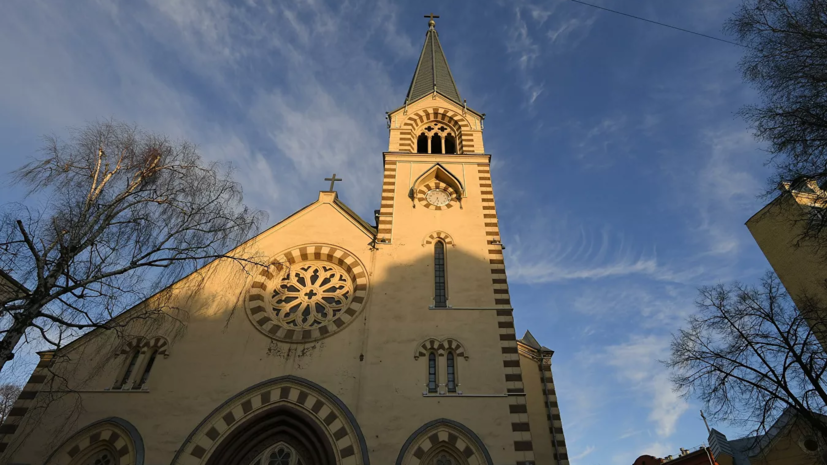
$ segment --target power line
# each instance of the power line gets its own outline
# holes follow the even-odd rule
[[[722,42],[742,47],[749,48],[745,45],[720,38],[696,32],[667,24],[652,20],[636,16],[630,14],[607,8],[577,0],[570,0],[573,2],[599,9],[646,22],[673,29]]]

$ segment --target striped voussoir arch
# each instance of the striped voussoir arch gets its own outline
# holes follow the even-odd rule
[[[124,344],[116,355],[116,356],[129,354],[134,348],[138,347],[141,352],[145,353],[153,350],[157,350],[157,354],[165,357],[169,357],[169,349],[170,345],[168,340],[162,336],[157,336],[149,338],[140,337],[131,339]]]
[[[452,187],[445,183],[435,179],[419,185],[416,191],[415,198],[420,205],[428,209],[437,211],[452,208],[454,206],[459,204],[456,191]],[[440,206],[434,205],[427,201],[426,194],[432,189],[440,189],[448,193],[450,197],[449,201],[446,205]]]
[[[254,280],[245,301],[248,316],[256,328],[266,336],[284,342],[307,342],[326,337],[344,328],[363,308],[367,296],[368,278],[364,266],[356,257],[342,249],[327,245],[309,245],[292,249],[276,256],[269,269],[261,270]],[[268,290],[272,291],[283,273],[292,266],[298,266],[305,261],[324,261],[340,266],[352,280],[354,292],[347,307],[328,323],[307,329],[293,329],[282,326],[273,319],[269,302]]]
[[[534,463],[534,454],[528,418],[524,386],[514,325],[513,315],[503,256],[503,251],[497,217],[489,164],[478,164],[478,173],[486,239],[488,245],[489,265],[491,269],[494,306],[496,307],[500,343],[503,360],[504,373],[509,400],[509,410],[515,451],[518,457],[517,464]]]
[[[454,240],[451,235],[443,231],[435,231],[423,237],[422,246],[424,247],[427,245],[431,245],[438,240],[441,240],[447,245],[455,246]]]
[[[470,429],[458,422],[442,418],[427,423],[415,431],[402,446],[395,463],[397,465],[423,465],[433,463],[436,456],[441,453],[445,453],[450,456],[461,457],[469,465],[494,465],[491,457],[485,446],[478,436]]]
[[[271,409],[293,408],[298,410],[315,422],[330,442],[336,456],[336,465],[369,465],[368,451],[364,437],[356,419],[344,403],[328,390],[310,381],[291,375],[287,375],[262,382],[237,394],[226,401],[205,418],[188,437],[173,459],[172,465],[205,465],[218,446],[238,428],[243,428],[247,420],[259,417]]]
[[[144,446],[142,438],[137,429],[131,423],[121,418],[111,417],[93,423],[85,427],[71,437],[55,450],[46,461],[45,465],[67,465],[71,463],[85,463],[101,451],[107,450],[114,454],[119,465],[144,465]]]
[[[430,352],[435,352],[439,356],[443,356],[449,351],[453,351],[457,356],[468,360],[469,357],[467,352],[463,345],[457,340],[450,338],[440,340],[433,338],[429,338],[418,345],[414,353],[414,359],[417,360],[421,357],[425,356]]]
[[[467,120],[461,114],[446,108],[433,107],[421,109],[409,115],[402,127],[404,130],[400,136],[399,145],[399,150],[403,152],[415,152],[416,148],[415,144],[417,135],[416,130],[425,124],[432,121],[437,121],[450,126],[454,129],[457,135],[457,153],[474,153],[474,139],[471,133],[471,127]]]

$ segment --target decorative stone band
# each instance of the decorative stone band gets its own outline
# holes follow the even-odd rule
[[[157,354],[165,357],[165,358],[169,357],[169,342],[165,337],[157,336],[156,337],[148,338],[139,337],[131,339],[124,344],[116,355],[116,356],[129,354],[136,346],[140,348],[141,352],[147,352],[153,350],[157,350]]]
[[[552,444],[555,450],[554,452],[555,458],[562,465],[568,465],[568,461],[567,448],[563,431],[559,407],[551,371],[550,360],[547,364],[542,361],[538,365],[539,376],[542,384],[544,378],[543,371],[545,371],[545,381],[547,389],[543,388],[544,401],[548,402],[551,408],[551,415],[546,414],[549,425],[549,432],[552,437]]]
[[[368,286],[368,276],[362,263],[350,253],[337,247],[325,245],[309,245],[292,249],[277,256],[273,261],[270,270],[262,270],[252,284],[246,299],[246,308],[248,316],[256,328],[266,336],[283,342],[302,343],[317,340],[331,335],[343,329],[364,308]],[[297,266],[306,261],[325,261],[339,266],[346,272],[353,282],[354,291],[347,308],[343,309],[335,318],[325,324],[304,329],[282,326],[273,317],[269,295],[278,283],[278,279],[288,267]]]
[[[393,161],[389,161],[385,163],[385,168],[378,224],[378,232],[377,237],[380,242],[390,242],[392,237],[393,219],[393,211],[395,194],[397,162]]]
[[[442,418],[427,423],[415,431],[402,446],[396,461],[395,465],[422,465],[434,463],[435,457],[441,453],[446,453],[446,455],[462,457],[468,465],[493,465],[490,455],[480,438],[470,429],[458,422]]]
[[[430,352],[436,352],[438,356],[444,356],[449,351],[453,351],[457,357],[462,357],[467,361],[469,357],[468,354],[462,344],[455,340],[450,338],[441,340],[430,338],[419,345],[415,351],[414,355],[414,359],[417,360],[421,357],[425,356]]]
[[[90,424],[71,437],[55,450],[45,463],[49,465],[68,465],[72,463],[87,463],[96,454],[108,449],[117,459],[118,465],[144,465],[144,446],[142,438],[137,429],[131,423],[115,416]]]
[[[448,185],[437,180],[433,180],[420,185],[416,192],[416,201],[422,206],[431,210],[440,210],[449,209],[458,204],[457,195],[456,191]],[[433,189],[440,189],[448,193],[450,197],[450,201],[444,206],[436,206],[427,201],[426,194]]]
[[[447,245],[455,246],[454,239],[447,233],[443,231],[435,231],[423,237],[422,246],[424,247],[427,245],[431,245],[437,240],[441,240]]]
[[[533,463],[535,459],[533,449],[532,436],[529,426],[522,371],[520,365],[518,348],[505,268],[489,164],[478,164],[478,172],[486,241],[488,246],[489,264],[491,271],[494,305],[503,309],[497,311],[499,337],[503,360],[504,375],[507,392],[512,395],[509,398],[509,409],[516,460],[517,465]]]
[[[46,352],[39,352],[40,360],[29,379],[23,388],[21,393],[13,405],[6,419],[0,427],[0,457],[7,450],[18,432],[23,425],[27,414],[33,405],[36,397],[49,375],[49,367],[51,366],[54,352],[50,351]],[[0,459],[0,463],[5,462]]]
[[[368,449],[362,432],[354,416],[342,401],[329,391],[315,383],[292,375],[288,375],[261,382],[237,394],[226,401],[206,417],[188,437],[178,451],[172,461],[171,465],[197,465],[206,464],[219,445],[237,429],[242,427],[248,419],[255,417],[269,409],[287,407],[297,409],[315,422],[333,446],[336,457],[336,465],[369,465]]]

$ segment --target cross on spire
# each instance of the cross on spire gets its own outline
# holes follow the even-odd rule
[[[430,18],[429,23],[429,27],[433,28],[435,25],[434,18],[439,18],[440,16],[431,13],[428,15],[423,16],[426,18]]]
[[[330,181],[330,187],[329,191],[333,192],[335,182],[339,181],[343,181],[343,179],[339,178],[337,178],[335,173],[329,178],[325,178],[325,181]]]

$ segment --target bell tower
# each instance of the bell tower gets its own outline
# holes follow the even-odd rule
[[[463,419],[474,424],[493,456],[493,462],[532,465],[543,463],[567,464],[567,457],[550,372],[550,353],[533,349],[516,337],[491,174],[491,155],[485,153],[483,139],[483,114],[470,108],[459,92],[441,44],[434,19],[439,17],[430,14],[424,44],[403,104],[386,115],[389,132],[388,151],[383,154],[384,178],[377,220],[375,280],[389,287],[388,297],[374,292],[372,310],[372,328],[381,327],[389,336],[377,336],[381,330],[371,329],[371,350],[384,350],[399,344],[402,351],[401,334],[417,340],[416,359],[418,364],[409,376],[412,383],[427,368],[428,378],[421,381],[421,398],[411,402],[419,416],[437,418]],[[546,353],[547,359],[528,355]],[[528,389],[536,390],[529,399]]]

